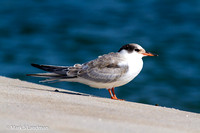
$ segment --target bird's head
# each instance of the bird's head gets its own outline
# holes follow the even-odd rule
[[[149,56],[158,56],[158,55],[150,53],[151,52],[146,52],[145,49],[144,49],[139,45],[134,43],[130,43],[130,44],[125,45],[120,48],[118,52],[123,54],[127,54],[134,55],[134,56],[142,58],[142,57]]]

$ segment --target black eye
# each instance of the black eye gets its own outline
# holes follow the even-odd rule
[[[135,49],[136,53],[137,52],[141,51],[139,49]]]

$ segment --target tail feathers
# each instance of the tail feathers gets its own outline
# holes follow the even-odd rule
[[[47,79],[39,81],[40,82],[45,83],[43,82],[53,83],[60,82],[60,80],[56,78],[49,78],[51,79]]]
[[[77,77],[78,70],[79,72],[81,68],[80,66],[82,65],[78,64],[75,64],[75,66],[59,66],[45,65],[31,64],[31,65],[35,67],[43,70],[46,71],[50,72],[64,76],[71,77]]]
[[[59,78],[57,77],[63,77],[61,75],[53,73],[38,73],[34,74],[27,74],[27,76],[39,77],[50,78],[57,78],[55,77]]]
[[[45,71],[52,72],[59,74],[65,74],[66,72],[67,70],[68,72],[69,67],[65,66],[58,66],[46,65],[32,64],[31,63],[32,66],[43,70]]]
[[[55,82],[59,82],[59,80],[65,78],[64,76],[58,74],[52,73],[39,73],[35,74],[27,74],[27,76],[39,77],[44,78],[48,78],[44,80],[39,81],[42,82],[49,82],[54,83]]]
[[[77,78],[78,75],[77,75],[80,70],[81,66],[82,65],[77,65],[69,67],[67,66],[58,66],[46,65],[30,64],[33,66],[37,68],[41,69],[45,71],[47,71],[50,73],[41,73],[31,74],[27,74],[27,76],[39,77],[46,78],[48,79],[41,81],[42,82],[60,81],[64,79],[68,79]]]

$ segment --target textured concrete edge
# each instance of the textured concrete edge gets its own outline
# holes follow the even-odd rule
[[[114,132],[133,131],[143,132],[141,131],[157,132],[161,131],[166,132],[199,132],[200,130],[197,126],[200,121],[200,114],[162,107],[158,107],[150,105],[141,104],[137,103],[111,100],[106,98],[91,97],[86,94],[60,89],[58,90],[62,93],[55,93],[56,88],[31,83],[17,79],[13,79],[0,76],[0,83],[2,86],[0,87],[1,91],[1,101],[5,100],[5,102],[8,100],[12,100],[14,95],[15,100],[22,100],[18,101],[18,105],[13,105],[14,101],[9,101],[8,105],[4,103],[1,104],[6,108],[2,108],[3,112],[0,111],[2,118],[6,118],[1,123],[7,123],[10,121],[15,121],[14,125],[11,123],[6,125],[13,129],[32,129],[44,128],[39,126],[49,126],[45,128],[49,133],[49,129],[53,129],[59,132],[71,131],[73,132],[83,130],[86,132],[90,131],[103,132],[116,131]],[[20,121],[41,123],[40,125],[34,124],[25,125],[17,123],[20,118]],[[39,118],[39,116],[48,118],[47,122],[48,124],[43,123],[44,119]],[[24,105],[25,102],[32,106],[33,110],[29,110],[29,106]],[[56,112],[51,112],[45,111],[50,109],[54,110],[56,107]],[[42,107],[34,104],[37,102],[41,102]],[[30,115],[30,112],[38,116],[38,118]],[[43,112],[35,112],[34,109],[38,110],[37,108]],[[24,113],[28,113],[27,118],[24,118]],[[58,121],[55,127],[53,120]],[[10,88],[12,92],[8,92],[6,88]],[[68,124],[68,117],[72,122]],[[80,125],[78,128],[76,125],[78,122]],[[49,119],[49,115],[51,115],[52,119]],[[109,111],[112,111],[112,114],[109,114]],[[58,102],[55,104],[50,102],[54,102]],[[90,125],[93,127],[89,129]],[[2,96],[5,92],[6,95]],[[18,108],[22,106],[22,109]],[[16,111],[19,114],[15,114]],[[5,130],[6,132],[9,130]],[[62,118],[59,117],[63,116]]]

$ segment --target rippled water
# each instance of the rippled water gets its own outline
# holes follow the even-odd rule
[[[185,1],[173,0],[166,1],[154,0],[147,0],[143,1],[137,0],[104,0],[100,1],[90,0],[86,1],[78,0],[61,0],[57,1],[49,0],[21,0],[15,1],[5,0],[1,0],[0,15],[0,63],[1,67],[0,74],[8,77],[17,78],[28,81],[38,83],[39,78],[27,77],[24,74],[31,73],[43,72],[30,66],[30,63],[48,64],[55,65],[72,65],[75,63],[83,63],[89,60],[94,59],[99,55],[118,50],[123,45],[130,42],[139,43],[147,50],[159,54],[159,57],[152,57],[144,58],[144,68],[138,77],[128,84],[116,89],[117,96],[120,98],[141,103],[164,106],[173,108],[195,112],[200,112],[200,57],[199,53],[200,47],[200,0]],[[109,97],[109,93],[105,90],[94,89],[87,86],[76,83],[56,83],[54,84],[44,84],[70,90],[77,91],[103,97]]]

